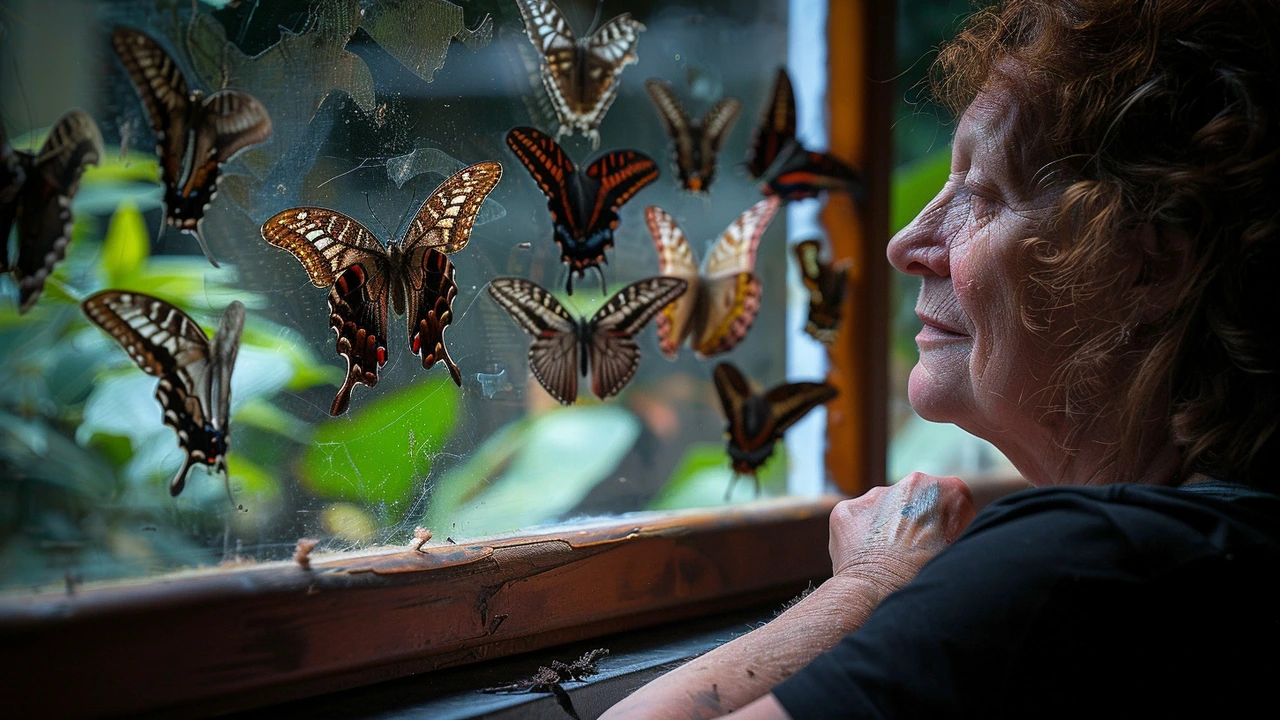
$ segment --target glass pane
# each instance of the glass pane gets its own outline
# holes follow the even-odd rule
[[[672,362],[662,356],[652,321],[635,334],[641,363],[615,398],[596,398],[590,376],[578,377],[577,404],[561,406],[530,373],[530,337],[490,295],[491,280],[511,276],[542,285],[572,316],[590,317],[624,286],[660,272],[645,206],[660,206],[684,230],[695,258],[705,258],[720,232],[763,196],[743,162],[788,50],[788,4],[782,0],[610,2],[561,1],[563,21],[586,41],[550,58],[580,72],[552,94],[539,77],[540,56],[514,1],[258,0],[13,0],[6,3],[0,64],[4,127],[15,157],[39,170],[46,133],[70,107],[83,108],[101,133],[104,150],[79,181],[67,253],[28,312],[18,312],[17,274],[0,282],[0,586],[9,588],[149,574],[186,566],[287,559],[300,537],[317,539],[320,551],[413,543],[418,527],[432,530],[435,542],[455,541],[583,516],[724,503],[733,478],[712,371],[717,360],[731,360],[760,390],[786,380],[788,344],[813,341],[787,334],[788,301],[808,304],[803,292],[788,293],[785,209],[764,231],[754,272],[763,291],[753,326],[730,353],[705,361],[685,346]],[[509,130],[528,125],[557,136],[556,94],[586,94],[626,59],[625,33],[639,32],[635,63],[621,67],[616,98],[599,123],[599,149],[581,131],[558,138],[568,158],[583,169],[608,150],[633,149],[654,160],[662,175],[625,202],[601,275],[588,266],[569,296],[547,196],[507,143]],[[661,78],[696,120],[723,96],[741,100],[742,114],[727,132],[709,195],[683,190],[671,163],[671,144],[644,84]],[[451,247],[439,221],[432,240],[419,240],[413,215],[447,176],[484,160],[502,163],[502,179],[482,203],[466,246]],[[169,487],[186,458],[156,396],[159,382],[169,419],[193,445],[218,427],[219,368],[228,357],[213,336],[233,300],[247,309],[230,385],[229,483],[215,473],[220,447],[212,440],[175,497]],[[577,371],[575,332],[604,348],[591,367],[602,386],[610,380],[601,363],[626,365],[625,322],[605,319],[600,324],[543,319],[551,345],[568,338],[552,366]],[[42,196],[23,184],[9,254],[20,264],[44,257],[60,235],[57,222],[36,222],[71,188],[52,183]],[[359,357],[385,311],[385,360],[374,387],[357,385],[345,413],[329,413],[347,369],[330,325],[332,314]],[[411,344],[448,306],[447,266],[457,274],[444,344],[458,369],[459,387],[444,363],[426,369]],[[559,209],[591,232],[607,232],[607,194],[589,172]],[[114,340],[83,314],[79,303],[106,289],[125,293],[98,299],[147,341]],[[759,473],[761,495],[786,493],[787,452],[781,442]],[[802,79],[801,127],[822,109],[812,78]],[[269,244],[260,229],[274,217],[294,222],[292,240]],[[343,242],[366,245],[356,274],[334,261]],[[207,210],[204,197],[218,152],[231,156]],[[343,212],[378,240],[357,242],[350,225],[304,206]],[[135,295],[156,295],[191,316],[185,341],[178,316]],[[120,54],[153,89],[152,110],[142,102]],[[626,180],[625,160],[603,163],[605,186]],[[55,130],[52,147],[92,148],[87,130],[69,142]],[[215,269],[194,233],[166,224],[166,215],[199,227]],[[734,502],[756,497],[750,476],[731,489]],[[164,56],[172,56],[195,101],[169,75]],[[561,101],[588,119],[601,103]],[[250,94],[270,118],[269,138],[251,100],[223,90]],[[626,11],[643,29],[610,19]],[[440,201],[437,218],[452,218],[449,202]],[[822,57],[820,41],[799,53]],[[175,190],[163,191],[162,166]]]

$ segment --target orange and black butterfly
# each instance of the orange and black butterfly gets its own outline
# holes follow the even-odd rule
[[[200,91],[191,91],[176,63],[157,41],[139,30],[117,27],[112,36],[114,50],[126,69],[145,107],[156,137],[161,179],[164,184],[165,221],[168,226],[195,235],[205,255],[213,265],[217,265],[200,230],[205,213],[216,197],[221,165],[246,148],[264,141],[271,135],[272,125],[267,111],[255,97],[241,91],[225,89],[206,96]]]
[[[830,153],[810,151],[803,147],[796,138],[796,117],[794,96],[790,80],[784,68],[779,68],[771,99],[756,130],[747,160],[747,169],[752,178],[765,183],[762,192],[767,195],[778,195],[786,201],[815,197],[824,191],[843,191],[861,195],[864,191],[864,181],[856,171]]]
[[[558,7],[549,0],[516,0],[528,37],[541,56],[540,76],[560,122],[557,137],[579,130],[591,140],[593,149],[599,146],[599,125],[618,93],[620,74],[627,65],[637,61],[636,47],[640,33],[647,28],[624,13],[611,19],[583,39],[575,36]]]
[[[758,495],[759,483],[756,473],[772,454],[776,442],[782,439],[784,432],[815,407],[837,397],[837,388],[827,383],[803,382],[781,384],[762,394],[755,393],[742,373],[732,364],[723,361],[714,368],[713,380],[727,421],[727,449],[735,475],[750,475],[755,481]]]
[[[810,294],[809,310],[805,331],[816,340],[829,345],[837,338],[841,317],[841,310],[848,283],[848,276],[853,261],[848,259],[837,263],[828,262],[821,259],[821,244],[816,240],[806,240],[797,244],[794,249],[803,282]]]
[[[665,276],[681,278],[689,283],[689,291],[664,308],[656,320],[661,350],[673,360],[687,337],[698,358],[702,359],[729,351],[743,339],[753,323],[761,304],[761,285],[754,272],[757,251],[761,238],[781,204],[777,197],[762,199],[744,212],[727,227],[713,246],[700,272],[691,248],[682,231],[671,216],[659,207],[651,206],[646,209],[646,220],[658,253],[660,272]]]
[[[229,438],[230,406],[230,384],[245,319],[245,306],[237,300],[228,305],[211,341],[199,325],[180,309],[160,299],[136,292],[109,290],[90,296],[81,304],[85,315],[122,346],[141,370],[160,379],[155,396],[163,408],[163,422],[174,429],[186,459],[169,486],[170,495],[177,496],[183,490],[188,473],[193,466],[202,464],[224,475],[230,489],[226,460]]]
[[[509,147],[530,173],[548,199],[548,207],[552,217],[554,238],[569,269],[565,290],[572,296],[574,276],[583,277],[588,268],[595,267],[600,274],[602,294],[606,292],[604,276],[599,264],[607,262],[605,251],[613,246],[613,236],[619,222],[618,210],[629,199],[659,176],[659,170],[651,158],[635,150],[616,150],[607,152],[580,171],[553,138],[531,127],[518,127],[509,131],[506,138]]]
[[[11,272],[19,293],[18,307],[21,314],[27,312],[39,298],[49,275],[65,257],[73,225],[71,203],[86,165],[98,163],[104,152],[101,135],[94,121],[83,110],[70,110],[56,121],[44,143],[34,155],[16,150],[10,146],[2,126],[0,126],[0,273]],[[17,256],[11,260],[8,249],[10,230],[17,224]]]
[[[398,315],[406,315],[409,349],[420,357],[425,370],[445,362],[455,383],[461,387],[461,373],[445,348],[443,333],[452,320],[452,303],[456,295],[455,268],[447,256],[465,247],[482,203],[501,178],[502,166],[496,162],[483,162],[460,170],[437,187],[419,208],[404,234],[384,247],[365,226],[340,212],[316,207],[297,207],[278,213],[261,226],[261,233],[266,242],[289,251],[299,259],[315,287],[329,287],[330,326],[337,335],[337,353],[347,360],[347,376],[329,411],[335,416],[347,411],[355,384],[377,385],[379,368],[386,363],[386,326],[388,302]]]
[[[714,104],[699,121],[690,119],[679,100],[665,83],[657,79],[650,79],[644,84],[673,144],[673,162],[681,187],[692,193],[699,194],[707,192],[715,174],[718,154],[725,139],[741,111],[741,103],[733,98],[723,98]]]
[[[651,277],[628,285],[613,296],[589,319],[575,317],[545,288],[522,278],[497,278],[489,284],[489,293],[523,330],[534,337],[528,355],[530,370],[549,394],[562,404],[572,405],[578,396],[578,377],[590,374],[592,392],[603,400],[618,394],[636,373],[640,360],[640,350],[634,339],[652,317],[688,288],[684,280],[666,277]]]

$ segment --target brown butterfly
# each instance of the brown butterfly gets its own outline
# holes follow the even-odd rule
[[[205,255],[214,266],[218,265],[211,253],[200,230],[204,215],[216,196],[221,166],[244,148],[264,141],[271,135],[271,120],[265,108],[250,94],[226,88],[205,97],[201,91],[191,91],[173,59],[153,38],[135,29],[117,27],[112,36],[114,50],[126,69],[146,109],[156,138],[161,179],[165,186],[166,225],[196,236]]]
[[[599,125],[618,93],[620,75],[625,66],[637,61],[636,47],[639,34],[647,28],[624,13],[612,18],[590,35],[578,39],[568,25],[560,9],[551,0],[516,0],[528,37],[541,56],[541,78],[560,123],[556,137],[578,131],[591,140],[593,149],[599,147]]]
[[[176,496],[183,490],[188,472],[197,464],[203,464],[226,477],[230,494],[226,457],[229,439],[230,381],[238,350],[245,317],[245,307],[238,301],[233,301],[225,310],[218,329],[211,342],[200,326],[181,310],[165,301],[141,293],[110,290],[94,294],[81,304],[84,314],[123,347],[141,370],[160,379],[155,394],[163,409],[163,422],[174,429],[187,459],[169,485],[170,494]]]
[[[563,405],[574,404],[578,394],[578,377],[590,373],[592,392],[602,399],[614,396],[631,380],[639,366],[640,351],[633,337],[666,305],[686,290],[688,283],[678,278],[652,277],[628,285],[613,296],[590,318],[576,318],[545,288],[523,278],[497,278],[489,284],[489,293],[523,330],[534,337],[528,353],[530,370],[548,392]]]
[[[496,162],[483,162],[460,170],[437,187],[419,208],[403,236],[384,247],[366,227],[342,213],[318,207],[297,207],[278,213],[261,226],[261,234],[268,243],[288,250],[299,259],[315,287],[329,287],[330,325],[337,335],[337,353],[347,360],[347,376],[332,405],[330,413],[338,416],[347,410],[354,385],[376,386],[380,367],[386,363],[386,325],[388,301],[398,315],[406,315],[410,351],[420,356],[425,370],[445,362],[456,385],[461,386],[461,373],[444,346],[443,332],[452,320],[452,303],[456,295],[455,269],[447,256],[465,247],[482,203],[501,178],[502,166]]]
[[[713,379],[727,422],[727,449],[735,475],[750,475],[755,482],[758,496],[759,490],[757,471],[773,453],[776,442],[782,439],[784,432],[815,407],[831,400],[838,394],[836,388],[828,383],[800,382],[779,385],[762,394],[753,392],[745,377],[734,365],[723,361],[714,368]]]
[[[778,195],[786,201],[815,197],[824,191],[842,191],[862,195],[865,191],[864,181],[856,171],[830,153],[810,151],[803,147],[796,137],[796,117],[794,96],[790,80],[784,67],[778,69],[772,96],[754,136],[747,160],[747,170],[751,177],[764,183],[762,192],[767,195]]]
[[[599,263],[606,262],[605,251],[613,246],[614,232],[619,223],[618,209],[638,192],[659,177],[659,170],[652,159],[635,150],[616,150],[605,153],[581,170],[577,168],[559,144],[551,137],[531,127],[517,127],[509,131],[506,138],[508,146],[530,173],[548,199],[548,208],[552,216],[554,239],[561,251],[561,259],[570,267],[565,290],[572,296],[574,276],[583,277],[588,268],[595,267],[600,274],[601,292],[605,293],[605,282]]]
[[[690,193],[699,194],[707,192],[715,175],[718,152],[741,111],[741,103],[733,98],[723,98],[714,104],[699,121],[690,120],[678,98],[665,83],[657,79],[650,79],[644,84],[673,144],[673,163],[681,186]]]
[[[34,155],[13,149],[0,125],[0,273],[11,272],[19,292],[19,313],[26,313],[40,297],[46,280],[56,265],[65,258],[73,226],[71,204],[84,169],[90,164],[98,164],[104,152],[100,132],[91,117],[76,108],[64,114],[53,125],[45,142]],[[10,230],[17,223],[17,254],[11,263],[8,248]]]
[[[761,288],[754,269],[759,242],[781,204],[777,197],[762,199],[744,212],[726,228],[714,245],[700,273],[692,251],[682,231],[670,215],[656,206],[646,207],[646,220],[657,250],[661,275],[680,278],[689,283],[689,291],[665,307],[656,320],[661,350],[669,358],[674,360],[687,337],[700,360],[729,351],[745,337],[760,308]]]
[[[837,263],[828,262],[821,259],[821,244],[816,240],[806,240],[797,244],[794,249],[803,281],[810,294],[809,310],[805,331],[816,340],[828,345],[836,339],[839,330],[842,306],[848,283],[848,276],[853,263],[850,258]]]

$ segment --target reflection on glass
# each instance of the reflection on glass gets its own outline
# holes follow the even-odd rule
[[[592,280],[564,293],[573,243],[590,244],[610,292],[662,272],[644,215],[651,205],[691,240],[693,257],[707,257],[720,234],[762,197],[742,165],[786,52],[787,3],[610,2],[606,17],[629,12],[636,41],[611,57],[612,20],[591,33],[596,3],[563,1],[556,15],[605,60],[623,65],[596,107],[548,94],[565,83],[544,73],[557,48],[535,47],[524,29],[533,2],[346,0],[251,2],[27,0],[10,3],[0,50],[3,121],[10,147],[33,154],[63,112],[80,106],[98,123],[105,149],[80,180],[67,254],[28,313],[19,313],[10,279],[0,286],[0,588],[152,574],[181,567],[289,559],[300,537],[321,538],[317,553],[376,545],[416,546],[415,528],[431,529],[437,542],[483,536],[581,516],[722,504],[733,475],[725,443],[726,425],[708,362],[688,352],[664,357],[654,330],[636,330],[640,365],[607,402],[580,390],[576,404],[562,407],[529,370],[530,338],[488,292],[495,277],[537,284],[567,316],[592,318],[609,299]],[[212,339],[225,309],[240,302],[247,309],[230,385],[230,420],[224,452],[230,487],[198,463],[175,498],[166,487],[187,458],[157,399],[157,379],[82,313],[80,302],[103,290],[154,296],[191,317],[191,330]],[[175,61],[189,91],[246,93],[270,114],[270,136],[235,145],[199,227],[212,267],[193,234],[161,230],[175,197],[161,179],[194,178],[207,147],[156,136],[156,122],[111,46],[115,28],[140,30]],[[428,242],[401,267],[381,303],[349,304],[373,278],[374,259],[318,276],[307,258],[340,239],[333,214],[281,250],[263,238],[264,222],[299,208],[326,208],[359,223],[385,257],[388,239],[412,236],[415,214],[447,177],[485,161],[502,163],[502,179],[467,216],[475,221],[467,243]],[[566,124],[578,132],[557,137],[567,159],[580,168],[604,153],[630,149],[654,159],[661,176],[618,205],[616,228],[605,222],[613,242],[557,232],[555,225],[591,220],[588,185],[617,179],[586,173],[560,207],[508,145],[508,131],[528,125],[554,136]],[[785,381],[786,345],[785,320],[787,307],[785,223],[775,222],[759,238],[750,278],[758,287],[754,320],[722,357],[741,369],[758,391]],[[699,119],[725,97],[738,98],[745,118],[716,138],[719,159],[712,188],[673,167],[673,136],[644,86],[651,77]],[[423,368],[428,349],[414,346],[415,299],[425,296],[417,266],[437,250],[451,274],[451,320],[434,326],[458,372]],[[334,394],[348,376],[347,359],[365,350],[377,379],[354,388],[346,414],[331,416]],[[758,474],[763,496],[784,493],[787,461],[781,442]],[[687,322],[699,333],[723,316],[712,294]],[[732,501],[754,498],[751,483],[737,483]],[[454,217],[446,196],[435,221]],[[163,335],[152,335],[156,348],[178,347]],[[190,379],[198,394],[211,392],[202,377]],[[187,404],[190,416],[217,411]]]

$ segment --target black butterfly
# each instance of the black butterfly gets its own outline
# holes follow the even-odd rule
[[[640,351],[633,338],[655,314],[686,290],[687,282],[679,278],[651,277],[629,285],[614,295],[590,319],[573,317],[545,288],[523,278],[497,278],[489,284],[489,293],[534,340],[528,354],[530,370],[548,392],[563,405],[574,404],[578,394],[578,377],[590,373],[592,392],[602,399],[616,395],[634,376],[640,362]]]
[[[823,191],[845,191],[861,196],[866,188],[860,174],[830,153],[810,151],[803,147],[796,138],[796,119],[794,95],[789,77],[784,68],[779,68],[772,96],[754,136],[747,160],[747,169],[752,178],[765,182],[762,192],[766,195],[778,195],[786,201],[815,197]]]
[[[65,256],[73,225],[71,202],[85,167],[99,162],[104,153],[101,135],[94,121],[82,110],[74,109],[61,116],[52,127],[46,140],[35,155],[12,149],[0,125],[0,273],[11,272],[19,290],[19,313],[26,313],[40,297],[47,277]],[[11,263],[8,246],[10,231],[16,222],[18,244],[16,260]]]
[[[682,187],[692,193],[699,194],[706,192],[715,176],[717,157],[724,140],[741,111],[741,103],[733,98],[722,98],[711,107],[699,122],[691,120],[678,99],[665,83],[656,79],[649,79],[644,83],[673,144],[673,163]]]
[[[842,306],[848,284],[848,277],[853,261],[848,259],[835,263],[821,260],[821,245],[816,239],[799,242],[794,248],[803,281],[810,294],[809,311],[805,331],[817,341],[830,345],[838,335]]]
[[[577,39],[557,6],[549,0],[517,0],[528,37],[541,56],[540,75],[560,122],[556,137],[578,130],[591,140],[593,149],[599,146],[598,126],[617,95],[620,75],[625,66],[638,60],[635,50],[639,34],[647,28],[625,13],[613,18],[585,38]]]
[[[502,167],[498,162],[483,162],[460,170],[437,187],[420,207],[403,236],[384,247],[362,224],[339,212],[317,207],[291,208],[272,217],[261,228],[263,239],[296,255],[316,287],[329,287],[330,325],[337,335],[337,353],[347,360],[348,374],[331,407],[331,415],[340,415],[348,409],[352,390],[356,384],[377,385],[379,368],[386,363],[386,320],[389,301],[397,314],[406,315],[411,352],[419,355],[426,370],[444,361],[457,385],[461,386],[461,374],[444,345],[443,332],[452,320],[452,303],[457,293],[455,270],[447,255],[465,248],[481,204],[501,179]]]
[[[206,98],[201,91],[191,91],[175,62],[155,40],[138,30],[117,27],[112,36],[114,50],[126,69],[146,109],[156,138],[161,179],[165,186],[166,223],[172,227],[195,235],[210,263],[217,265],[200,231],[205,212],[216,197],[221,165],[246,147],[263,142],[270,136],[272,128],[269,114],[257,99],[246,93],[230,89],[214,92]]]
[[[110,290],[94,294],[82,303],[84,314],[123,347],[140,369],[160,378],[155,396],[163,408],[163,422],[176,431],[181,449],[186,453],[185,462],[169,485],[170,494],[176,496],[183,490],[188,472],[197,462],[213,468],[227,478],[229,498],[230,490],[225,456],[229,440],[230,380],[238,350],[245,317],[245,307],[238,301],[233,301],[225,310],[218,329],[210,343],[203,329],[182,311],[167,302],[141,293]]]
[[[613,246],[613,234],[619,222],[618,209],[639,191],[659,177],[659,170],[652,159],[635,150],[614,150],[605,154],[580,171],[554,139],[532,127],[516,127],[506,135],[507,144],[528,170],[547,197],[554,228],[554,239],[560,247],[562,261],[568,264],[570,271],[566,284],[566,292],[572,296],[574,275],[583,277],[587,268],[595,267],[600,274],[602,294],[606,292],[604,278],[598,264],[606,261],[605,250]]]
[[[837,396],[837,389],[828,383],[800,382],[779,385],[762,394],[754,393],[742,373],[732,364],[724,362],[715,366],[713,378],[726,420],[727,449],[736,478],[738,474],[749,475],[755,480],[757,495],[760,489],[756,472],[773,453],[776,442],[782,439],[784,432],[816,406],[827,402]]]

